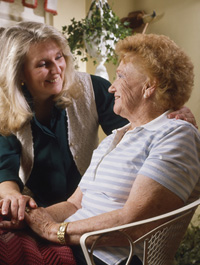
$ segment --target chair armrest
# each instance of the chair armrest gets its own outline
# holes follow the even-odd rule
[[[115,227],[109,228],[91,232],[86,233],[81,236],[80,240],[80,244],[82,248],[84,254],[88,265],[93,265],[88,248],[86,244],[86,241],[89,237],[94,236],[99,236],[107,234],[113,232],[118,231],[132,227],[134,227],[152,222],[164,219],[175,216],[188,211],[193,210],[200,204],[200,199],[197,200],[189,204],[178,209],[161,215],[143,220],[127,224]],[[130,245],[130,253],[129,258],[131,255],[133,250],[132,247],[131,239],[126,233],[125,235]]]

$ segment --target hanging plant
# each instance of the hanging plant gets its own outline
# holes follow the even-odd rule
[[[114,45],[118,40],[123,39],[127,36],[132,35],[132,30],[128,26],[129,23],[127,22],[122,23],[109,6],[106,1],[93,1],[90,8],[89,12],[86,18],[76,21],[75,18],[71,19],[71,24],[67,26],[62,26],[62,31],[65,35],[68,41],[71,50],[75,57],[82,56],[81,61],[88,61],[89,56],[93,59],[93,63],[97,65],[97,58],[100,56],[106,56],[105,61],[115,64],[117,63],[117,57],[114,50]],[[91,53],[90,48],[94,48],[95,45],[96,51],[95,55]],[[104,44],[105,51],[102,55],[102,43]]]

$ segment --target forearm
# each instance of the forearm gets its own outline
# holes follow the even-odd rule
[[[77,211],[77,210],[81,208],[82,193],[79,187],[78,187],[74,193],[68,200],[51,206],[46,208],[47,211],[50,215],[55,221],[56,222],[62,222]]]
[[[67,218],[73,214],[77,211],[77,209],[75,205],[67,201],[63,202],[60,203],[56,204],[55,204],[46,208],[47,211],[55,221],[56,222],[60,223],[64,221]]]
[[[82,220],[71,222],[68,225],[65,234],[65,240],[67,245],[80,245],[80,237],[85,233],[113,227],[124,224],[130,222],[129,213],[124,209],[119,209],[111,212],[102,214],[94,217]],[[43,236],[49,240],[54,242],[59,243],[58,239],[57,234],[60,224],[61,223],[53,223],[52,226],[49,221],[44,227],[50,226],[49,232],[44,234]],[[104,237],[100,244],[104,244],[104,241],[108,245],[113,246],[117,246],[119,242],[125,245],[127,244],[127,239],[119,233],[117,235],[118,239],[116,242],[116,236],[112,237]],[[132,229],[131,231],[131,235],[134,240],[140,236],[145,231],[138,231],[138,229]],[[87,241],[87,244],[91,245],[97,237],[90,237],[89,241]],[[128,231],[129,236],[130,235],[130,231]],[[47,237],[44,235],[48,234]]]
[[[39,235],[44,238],[53,242],[59,243],[58,239],[57,234],[59,227],[66,217],[66,215],[70,215],[76,209],[76,205],[72,205],[72,202],[65,202],[46,208],[39,208],[32,210],[28,213],[26,213],[25,217],[26,221],[31,228]],[[82,220],[73,222],[70,222],[66,230],[66,243],[69,245],[78,245],[80,241],[80,237],[86,232],[98,230],[123,224],[126,222],[127,218],[124,218],[124,211],[120,209],[108,213],[102,214],[97,216]],[[68,210],[64,210],[65,207]]]
[[[123,224],[125,219],[123,215],[121,210],[116,210],[111,212],[103,214],[90,218],[82,220],[69,223],[67,227],[65,237],[67,245],[78,245],[80,242],[80,238],[83,234],[87,232],[94,231]],[[43,208],[38,208],[38,210],[34,210],[30,212],[30,213],[26,215],[26,220],[32,229],[38,234],[44,238],[56,243],[60,243],[58,239],[57,233],[60,225],[64,220],[56,222],[55,218],[59,219],[54,213],[52,214],[51,210],[54,211],[53,207],[48,207],[48,212]]]
[[[114,227],[125,224],[129,220],[127,212],[126,214],[124,209],[119,209],[111,212],[106,213],[86,219],[69,223],[67,228],[66,231],[66,243],[70,245],[76,245],[80,244],[80,237],[85,233],[103,229]],[[91,244],[95,238],[91,238],[90,242],[87,243]],[[115,243],[116,239],[115,237],[114,242],[112,239],[110,243]],[[135,233],[135,237],[137,236]]]

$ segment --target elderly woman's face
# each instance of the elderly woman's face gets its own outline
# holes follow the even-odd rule
[[[115,99],[114,110],[115,113],[130,120],[129,118],[132,113],[136,113],[137,110],[142,107],[142,102],[144,102],[143,97],[143,89],[144,85],[148,78],[148,77],[144,72],[141,67],[138,66],[137,62],[133,63],[132,62],[128,62],[126,63],[122,61],[117,69],[117,78],[109,89],[109,92],[114,94]]]
[[[32,44],[27,55],[26,55],[23,74],[22,80],[26,85],[26,86],[33,97],[38,100],[45,100],[54,95],[58,94],[62,89],[66,67],[66,63],[61,50],[59,46],[52,39],[47,41],[36,44]]]

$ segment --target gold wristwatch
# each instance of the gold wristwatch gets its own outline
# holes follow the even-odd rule
[[[57,232],[57,237],[59,241],[59,242],[61,245],[65,245],[66,244],[65,235],[66,230],[69,223],[68,222],[64,222],[62,223],[61,223]]]

